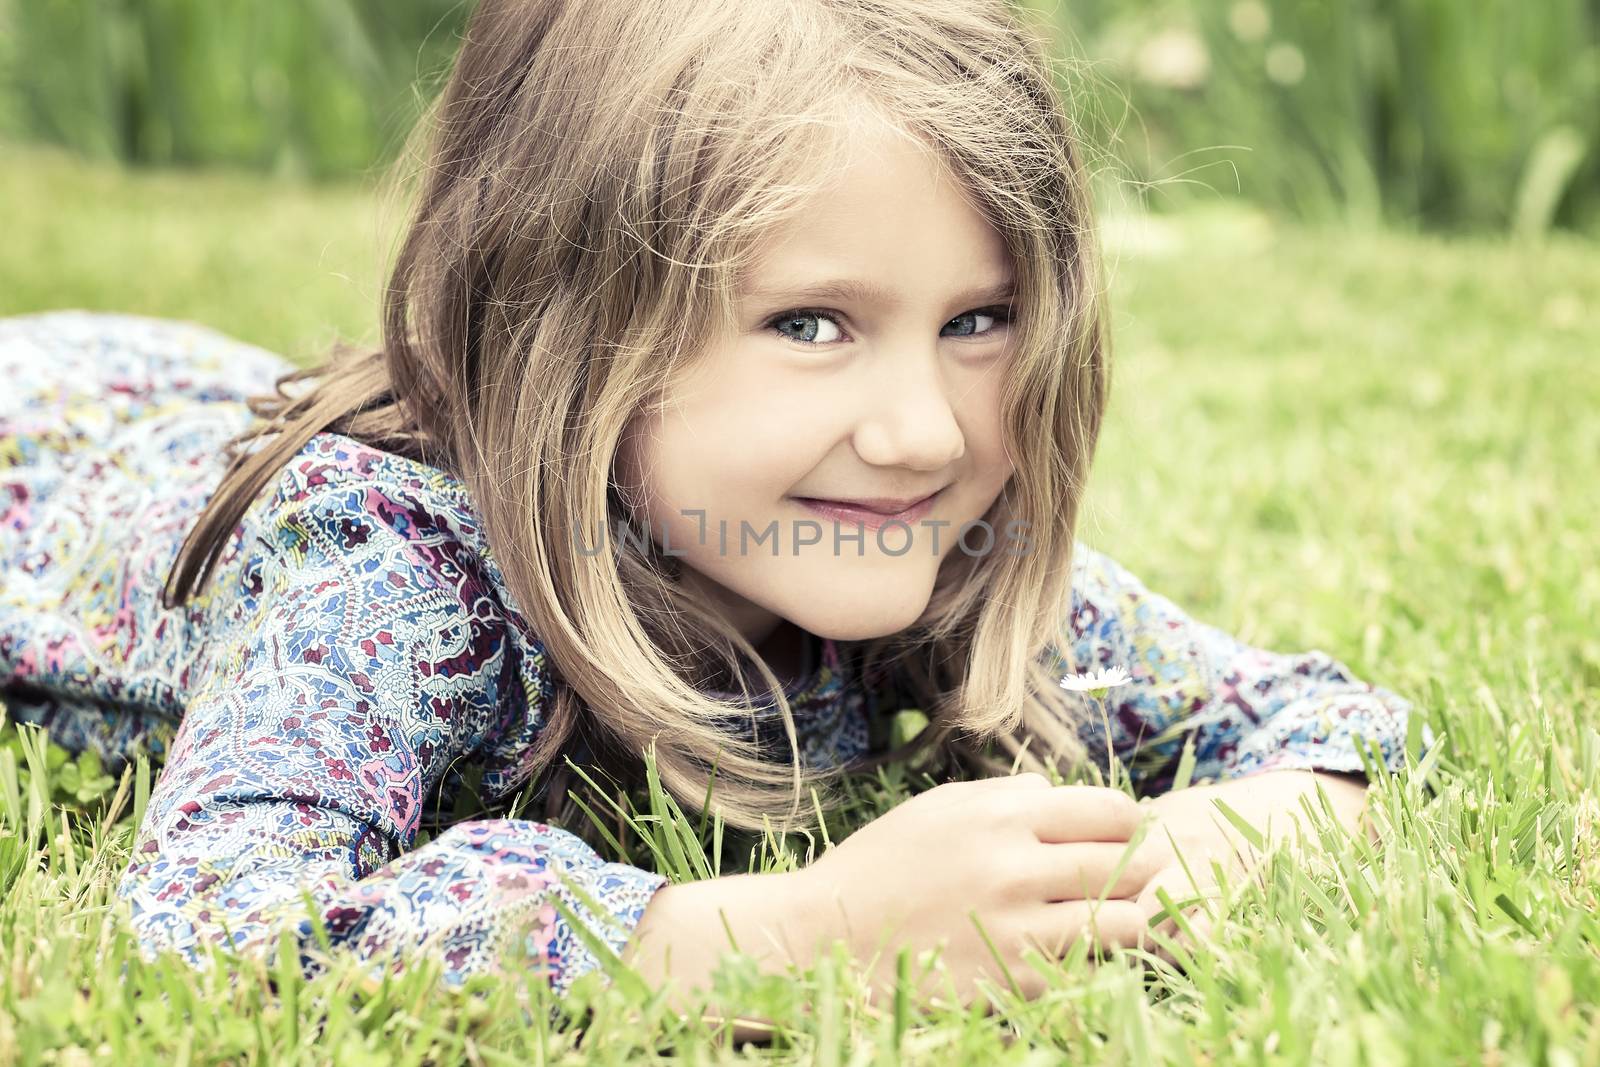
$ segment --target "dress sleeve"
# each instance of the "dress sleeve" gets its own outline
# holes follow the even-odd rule
[[[538,714],[523,649],[510,639],[499,603],[479,579],[441,511],[374,480],[329,479],[326,469],[306,461],[286,474],[253,538],[242,544],[235,603],[219,612],[182,721],[154,791],[119,893],[146,950],[177,949],[197,965],[210,944],[255,954],[273,951],[285,932],[297,943],[308,973],[323,966],[318,924],[335,949],[396,970],[425,953],[438,958],[448,985],[512,964],[545,973],[557,994],[599,962],[553,903],[562,899],[603,942],[620,951],[664,877],[603,859],[580,838],[542,822],[500,818],[461,822],[412,851],[422,814],[460,776],[448,772],[508,718]],[[595,915],[572,887],[598,902],[605,914]]]
[[[1404,763],[1411,704],[1394,693],[1356,679],[1345,666],[1319,650],[1292,655],[1255,648],[1214,627],[1190,618],[1169,600],[1148,590],[1136,577],[1108,557],[1079,544],[1075,552],[1071,638],[1077,670],[1124,667],[1131,681],[1107,690],[1104,709],[1083,693],[1086,740],[1093,755],[1114,754],[1127,768],[1138,793],[1154,794],[1171,788],[1187,742],[1193,745],[1192,780],[1199,782],[1283,769],[1363,773],[1361,754],[1376,742],[1385,766],[1397,771]]]

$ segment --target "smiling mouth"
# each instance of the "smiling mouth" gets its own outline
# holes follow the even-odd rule
[[[922,518],[942,496],[948,486],[924,497],[912,500],[898,500],[886,498],[876,498],[860,500],[836,500],[821,498],[797,497],[791,498],[807,509],[838,521],[862,525],[870,529],[876,529],[891,521],[897,521],[909,524]]]

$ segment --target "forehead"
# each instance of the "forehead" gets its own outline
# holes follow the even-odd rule
[[[899,286],[962,285],[1010,277],[1011,263],[1004,241],[935,149],[901,131],[881,125],[859,128],[838,153],[837,164],[821,182],[797,201],[790,212],[757,237],[735,284],[741,295],[754,297],[802,284],[823,288],[841,281],[858,296],[890,297]]]

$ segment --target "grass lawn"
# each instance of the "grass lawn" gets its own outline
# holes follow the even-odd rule
[[[510,982],[447,996],[422,968],[379,989],[363,988],[354,969],[303,982],[292,963],[196,972],[139,960],[111,902],[148,781],[129,781],[108,813],[92,768],[62,763],[12,735],[0,764],[0,1063],[535,1063],[679,1055],[692,1062],[777,1056],[815,1062],[1550,1064],[1600,1064],[1600,855],[1596,843],[1600,694],[1600,247],[1566,239],[1539,246],[1282,227],[1248,213],[1223,211],[1111,228],[1118,372],[1083,536],[1197,615],[1267,647],[1321,649],[1414,700],[1444,743],[1432,800],[1415,780],[1386,780],[1375,799],[1387,840],[1376,850],[1333,837],[1296,857],[1280,852],[1261,886],[1239,887],[1212,942],[1187,970],[1146,976],[1136,961],[1067,962],[1052,993],[1028,1003],[999,992],[992,1015],[936,1009],[867,1010],[843,964],[794,980],[756,980],[732,965],[725,986],[782,1024],[774,1047],[739,1051],[703,1024],[680,1024],[642,990],[582,981],[570,1006],[593,1013],[586,1030],[529,1025]],[[392,235],[371,196],[356,188],[304,189],[244,178],[122,174],[9,148],[0,167],[0,314],[76,305],[193,318],[304,359],[335,335],[371,335],[381,257]],[[52,807],[78,790],[101,801]]]

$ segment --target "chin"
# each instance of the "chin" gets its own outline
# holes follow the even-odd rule
[[[908,594],[894,600],[884,597],[863,599],[858,591],[854,596],[830,598],[825,595],[811,597],[782,614],[792,622],[817,636],[837,641],[861,641],[887,636],[906,629],[919,619],[928,604],[928,595],[914,596]]]
[[[808,625],[804,628],[820,637],[839,642],[853,642],[866,641],[888,636],[901,631],[914,622],[917,616],[909,616],[905,620],[891,623],[879,623],[869,620],[852,619],[848,620],[838,620],[838,625],[831,626],[821,625]]]

